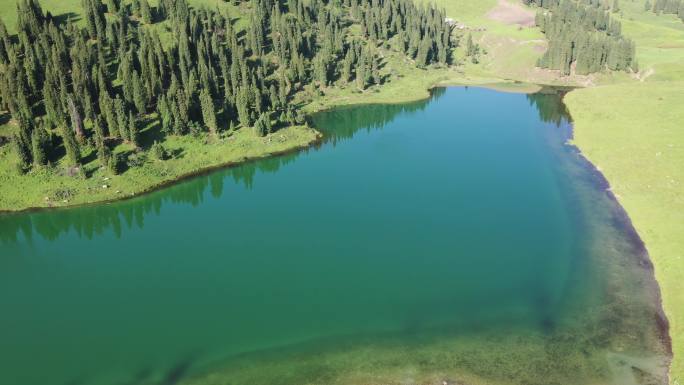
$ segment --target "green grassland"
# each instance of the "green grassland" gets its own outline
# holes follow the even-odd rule
[[[575,121],[575,142],[583,152],[604,174],[611,183],[612,190],[629,214],[638,232],[644,241],[655,264],[656,275],[663,295],[664,305],[670,322],[675,358],[672,367],[672,380],[682,379],[684,374],[681,359],[684,355],[684,283],[681,274],[684,264],[684,167],[684,107],[674,107],[684,101],[684,82],[659,82],[651,84],[624,84],[583,89],[569,93],[566,99]]]

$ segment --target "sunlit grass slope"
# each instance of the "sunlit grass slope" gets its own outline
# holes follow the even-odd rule
[[[610,182],[614,192],[629,214],[638,232],[644,241],[655,264],[656,274],[663,294],[664,304],[670,323],[675,355],[672,370],[672,382],[683,379],[684,335],[684,280],[681,275],[684,270],[684,126],[684,105],[684,82],[659,82],[655,83],[625,84],[583,89],[571,93],[565,98],[575,120],[575,141],[585,154],[604,174]]]

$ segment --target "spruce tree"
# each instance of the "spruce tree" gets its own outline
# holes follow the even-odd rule
[[[62,124],[60,128],[61,128],[61,135],[63,140],[63,144],[65,149],[67,161],[69,165],[76,165],[80,163],[81,159],[81,155],[80,146],[78,142],[74,133],[74,129],[70,127],[66,124]]]
[[[128,114],[126,110],[124,102],[118,95],[114,102],[114,105],[117,122],[118,131],[118,135],[121,139],[126,140],[130,137],[129,132]]]
[[[102,122],[100,118],[96,118],[93,124],[94,132],[94,136],[97,154],[100,165],[105,167],[109,164],[111,156],[111,152],[105,143],[104,130],[102,126]]]
[[[128,138],[130,141],[132,143],[137,147],[139,143],[139,128],[135,117],[131,111],[129,111],[128,122],[128,134],[129,134]]]
[[[43,127],[38,126],[34,129],[32,133],[32,149],[33,161],[34,165],[38,166],[42,166],[47,164],[48,160],[48,155],[50,151],[50,138],[48,134]]]
[[[243,127],[250,127],[252,122],[250,114],[248,90],[242,86],[238,92],[237,97],[236,104],[238,115],[240,122]]]
[[[152,23],[152,13],[151,8],[147,0],[140,0],[140,14],[142,19],[144,23],[148,24]]]
[[[22,137],[18,135],[14,135],[12,142],[13,142],[17,158],[17,167],[19,171],[23,173],[29,170],[32,160],[30,147]]]
[[[135,70],[132,77],[133,88],[133,92],[134,104],[138,113],[143,115],[146,111],[146,103],[147,99],[146,95],[146,91],[139,76]]]
[[[217,132],[217,122],[215,108],[213,100],[207,89],[203,89],[200,94],[200,98],[201,108],[204,124],[208,127],[209,131],[214,134]]]
[[[83,120],[79,111],[76,105],[72,96],[69,96],[67,100],[68,109],[71,121],[71,127],[76,136],[79,141],[83,141],[85,139],[85,135],[83,125]]]

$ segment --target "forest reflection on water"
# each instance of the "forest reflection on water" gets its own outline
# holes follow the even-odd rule
[[[328,113],[334,113],[336,119],[341,122],[334,130],[325,130],[325,126],[319,128],[324,134],[323,142],[301,151],[250,162],[192,178],[170,187],[141,196],[110,203],[68,208],[21,213],[0,214],[0,243],[13,244],[24,239],[29,243],[34,236],[40,236],[47,240],[57,240],[61,234],[72,231],[80,237],[91,239],[109,229],[120,239],[125,228],[144,228],[145,217],[151,215],[160,215],[165,203],[197,205],[201,205],[207,192],[214,198],[219,199],[224,193],[224,185],[230,180],[249,189],[253,186],[256,173],[274,173],[308,151],[318,151],[321,147],[334,146],[339,142],[351,139],[358,131],[381,130],[399,116],[409,116],[423,110],[433,101],[440,98],[448,88],[434,88],[429,99],[406,104],[378,104],[344,107]],[[540,92],[525,95],[532,106],[536,108],[542,121],[555,124],[558,129],[563,131],[563,135],[570,139],[572,133],[568,113],[562,101],[566,89],[543,88]],[[348,109],[353,109],[355,113],[348,113]]]

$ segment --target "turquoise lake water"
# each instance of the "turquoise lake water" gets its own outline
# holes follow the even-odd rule
[[[609,193],[603,177],[568,144],[572,130],[558,92],[550,90],[532,95],[505,93],[479,88],[437,88],[429,100],[409,104],[349,107],[316,114],[311,123],[326,135],[322,144],[308,150],[211,173],[136,199],[98,206],[0,216],[0,385],[333,384],[618,384],[622,385],[664,383],[669,354],[666,328],[649,258],[625,214]]]

